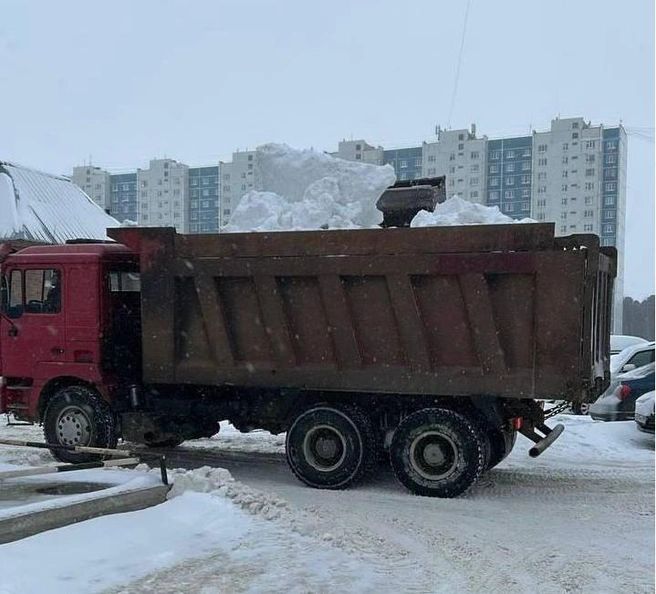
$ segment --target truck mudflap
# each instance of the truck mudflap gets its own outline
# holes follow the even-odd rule
[[[552,428],[542,423],[537,425],[527,424],[518,429],[520,433],[535,443],[535,445],[529,449],[529,456],[535,458],[541,454],[554,443],[557,438],[564,432],[564,425],[558,424]]]

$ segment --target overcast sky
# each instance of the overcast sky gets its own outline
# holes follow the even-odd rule
[[[621,121],[629,133],[625,295],[643,299],[654,291],[654,0],[546,0],[471,0],[454,109],[450,111],[467,0],[342,1],[152,0],[100,2],[0,0],[0,158],[55,173],[71,174],[73,166],[90,161],[112,171],[147,166],[149,158],[169,156],[193,166],[231,160],[232,151],[280,141],[295,147],[336,150],[339,139],[360,138],[390,148],[434,140],[435,124],[460,128],[476,123],[479,134],[495,137],[549,129],[551,118],[581,116],[595,124],[616,125]]]

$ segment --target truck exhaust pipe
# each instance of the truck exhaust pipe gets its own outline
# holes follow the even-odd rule
[[[524,426],[520,431],[523,435],[535,443],[535,445],[529,449],[529,456],[533,458],[537,457],[553,444],[558,437],[564,432],[564,425],[558,423],[555,427],[551,428],[543,424],[535,426]],[[536,429],[540,431],[544,436],[537,432]]]

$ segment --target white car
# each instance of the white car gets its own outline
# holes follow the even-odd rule
[[[655,429],[655,393],[653,390],[642,395],[636,400],[635,409],[635,420],[638,429],[645,432],[654,433]]]
[[[655,341],[649,342],[645,341],[626,348],[617,354],[611,355],[610,366],[610,370],[611,376],[613,376],[630,371],[648,364],[655,361]]]
[[[614,355],[631,346],[642,344],[649,342],[645,339],[640,337],[628,335],[610,335],[610,354]]]

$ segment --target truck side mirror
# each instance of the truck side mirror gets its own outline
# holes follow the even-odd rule
[[[628,363],[624,365],[621,370],[621,373],[625,373],[633,370],[636,369],[636,365],[631,363]]]

